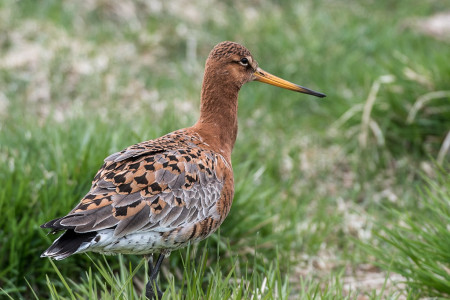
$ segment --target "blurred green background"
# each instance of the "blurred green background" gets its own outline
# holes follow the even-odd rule
[[[225,40],[237,41],[248,47],[263,69],[288,80],[327,94],[323,100],[254,82],[243,86],[239,96],[239,134],[233,155],[236,189],[234,204],[219,233],[191,249],[174,252],[164,265],[161,282],[167,299],[183,298],[175,291],[185,288],[185,298],[331,299],[364,295],[369,299],[450,295],[450,258],[445,255],[450,246],[449,225],[450,71],[449,49],[450,5],[447,1],[355,1],[327,0],[283,1],[114,1],[0,0],[0,298],[22,299],[115,297],[125,299],[141,297],[144,269],[138,270],[133,282],[123,279],[125,294],[108,294],[113,285],[107,279],[138,265],[140,257],[107,257],[110,270],[104,274],[92,262],[104,260],[100,255],[75,255],[52,266],[49,260],[38,257],[54,240],[38,225],[67,213],[87,191],[104,157],[131,144],[158,137],[175,129],[191,126],[199,115],[199,97],[205,59],[214,45]],[[432,265],[425,268],[416,255],[400,249],[412,249],[425,234],[407,224],[421,224],[434,221],[425,235],[432,235],[435,227],[444,226],[436,235],[438,253],[417,251]],[[200,266],[204,268],[197,281],[182,281]],[[103,292],[89,293],[93,285],[107,282]],[[196,254],[189,269],[185,260],[193,250]],[[417,265],[427,275],[416,279]],[[408,235],[395,230],[406,227],[410,229]],[[397,235],[406,239],[389,240]],[[63,278],[70,282],[65,288]]]

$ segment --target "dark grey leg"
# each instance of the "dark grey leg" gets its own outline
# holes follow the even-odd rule
[[[149,280],[146,286],[146,297],[151,300],[156,299],[162,299],[163,294],[159,288],[156,281],[162,262],[165,256],[164,254],[160,254],[156,263],[154,267],[152,263],[153,259],[152,258],[148,260],[148,270]],[[155,290],[156,288],[156,292],[155,294]]]

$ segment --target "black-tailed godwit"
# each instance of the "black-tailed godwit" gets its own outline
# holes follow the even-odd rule
[[[153,140],[138,143],[107,157],[94,179],[91,188],[78,205],[66,215],[43,224],[41,228],[50,228],[52,233],[65,231],[41,256],[61,260],[73,254],[90,251],[107,254],[123,253],[148,256],[159,253],[155,266],[149,258],[149,280],[146,286],[146,296],[151,299],[157,296],[159,300],[163,296],[155,281],[164,257],[174,250],[204,239],[213,233],[221,224],[229,213],[234,194],[234,181],[231,163],[231,153],[235,143],[238,128],[237,115],[239,90],[246,82],[259,81],[283,88],[320,97],[325,95],[289,82],[270,74],[259,68],[257,62],[246,48],[234,42],[222,42],[214,47],[210,53],[206,63],[201,95],[200,119],[191,127],[178,130]]]

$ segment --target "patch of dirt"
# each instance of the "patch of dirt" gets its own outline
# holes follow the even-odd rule
[[[407,287],[404,283],[406,279],[400,275],[395,273],[388,273],[370,264],[360,264],[356,266],[347,265],[343,275],[337,277],[330,275],[341,262],[338,257],[335,256],[334,252],[326,249],[321,249],[317,255],[313,256],[303,256],[304,262],[295,267],[293,274],[290,278],[290,285],[295,288],[300,288],[300,282],[308,282],[310,279],[312,283],[317,280],[323,290],[333,291],[333,286],[336,286],[335,293],[342,293],[334,295],[338,298],[350,296],[351,299],[364,300],[371,299],[374,293],[382,299],[389,299],[391,298],[401,300],[407,298],[403,293]],[[342,285],[342,291],[337,287]],[[295,292],[293,292],[293,299],[295,299]]]
[[[343,278],[343,294],[352,294],[356,300],[366,300],[370,299],[369,294],[370,296],[375,290],[381,299],[392,298],[400,300],[406,299],[406,296],[400,293],[406,289],[404,282],[405,278],[398,274],[394,273],[387,273],[370,264],[364,264],[356,267],[356,270],[348,270]]]
[[[408,21],[407,24],[408,27],[412,27],[413,29],[422,33],[440,40],[450,41],[450,11],[448,12],[438,13],[427,18],[419,19],[412,21]]]

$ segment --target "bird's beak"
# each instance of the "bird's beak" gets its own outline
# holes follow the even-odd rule
[[[326,97],[326,95],[312,90],[290,82],[288,81],[273,75],[259,68],[257,68],[257,69],[254,73],[255,78],[254,80],[262,82],[279,87],[290,90],[302,93],[313,95],[319,97]]]

